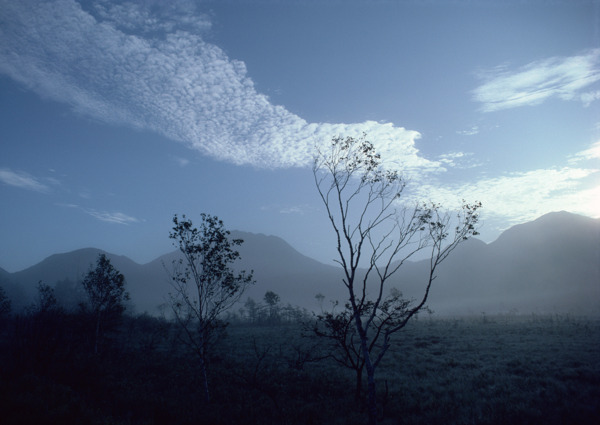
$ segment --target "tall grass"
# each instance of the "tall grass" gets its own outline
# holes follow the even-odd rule
[[[0,338],[0,408],[3,424],[83,423],[114,424],[362,424],[367,420],[363,405],[354,401],[354,375],[327,358],[325,347],[298,325],[264,326],[238,324],[230,326],[214,351],[209,367],[213,398],[209,404],[203,404],[198,364],[177,338],[177,328],[168,322],[146,316],[126,317],[118,332],[112,335],[99,356],[92,352],[84,316],[66,315],[42,322],[34,316],[16,317],[4,324]],[[389,424],[595,424],[600,416],[600,320],[570,316],[483,316],[478,317],[422,318],[410,324],[398,336],[378,372],[380,420]]]

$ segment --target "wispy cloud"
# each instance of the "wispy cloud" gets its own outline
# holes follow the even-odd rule
[[[599,141],[592,144],[589,148],[582,151],[578,152],[573,155],[569,157],[568,161],[571,165],[582,161],[596,159],[600,159],[600,141]]]
[[[12,171],[11,169],[4,168],[0,168],[0,181],[7,185],[23,189],[35,191],[45,193],[49,191],[49,187],[41,182],[36,178],[27,173],[23,172]]]
[[[138,219],[120,212],[116,212],[98,211],[91,209],[84,209],[84,211],[93,217],[99,220],[106,222],[120,224],[126,224],[136,223],[140,221]]]
[[[466,169],[478,167],[482,165],[479,161],[474,158],[473,153],[467,152],[450,152],[438,156],[438,161],[445,166],[450,167],[461,169]]]
[[[315,143],[326,143],[335,135],[360,136],[364,131],[372,138],[381,154],[393,165],[400,164],[413,173],[424,173],[439,170],[440,164],[422,157],[414,144],[421,134],[392,124],[372,121],[351,124],[339,123],[310,123],[280,106],[272,104],[266,96],[257,92],[243,62],[231,59],[220,48],[204,40],[204,33],[210,26],[209,20],[187,3],[185,8],[160,7],[160,20],[153,9],[146,9],[134,2],[120,2],[118,6],[106,1],[97,6],[85,9],[73,0],[60,0],[39,2],[0,0],[0,72],[18,81],[43,96],[69,104],[78,112],[109,123],[117,123],[155,131],[219,160],[262,167],[289,167],[310,165]]]
[[[555,97],[565,100],[578,100],[587,105],[600,97],[600,91],[590,87],[600,80],[600,49],[593,49],[576,56],[566,57],[555,57],[530,63],[516,70],[512,71],[504,66],[485,72],[485,82],[473,91],[473,99],[482,104],[482,110],[488,112],[528,105],[534,105],[539,104],[550,98]]]
[[[462,130],[457,131],[456,133],[460,135],[468,136],[475,135],[479,133],[479,127],[477,126],[472,126],[470,129]]]
[[[282,214],[293,214],[304,215],[305,213],[314,211],[314,207],[313,206],[306,204],[302,204],[304,205],[297,205],[281,208],[279,212]]]
[[[303,215],[307,213],[315,211],[315,207],[308,204],[290,205],[283,206],[279,204],[272,204],[268,205],[261,206],[261,211],[275,211],[281,214]]]
[[[593,91],[581,94],[581,100],[586,107],[590,105],[593,101],[600,100],[600,90],[596,90],[598,91]]]
[[[123,213],[119,212],[98,211],[98,210],[81,206],[77,204],[69,203],[58,203],[57,206],[76,209],[81,211],[101,221],[118,224],[122,224],[126,225],[140,222],[141,220]]]
[[[516,172],[497,177],[483,178],[473,183],[450,185],[420,185],[412,188],[410,200],[423,199],[434,199],[450,209],[459,207],[456,200],[465,199],[469,202],[481,201],[484,207],[483,216],[499,218],[514,224],[532,220],[546,213],[566,209],[573,212],[600,218],[600,183],[598,176],[600,170],[569,167],[553,169],[541,169],[524,172]]]
[[[186,158],[177,157],[173,157],[173,160],[181,167],[185,167],[190,164],[190,160]]]

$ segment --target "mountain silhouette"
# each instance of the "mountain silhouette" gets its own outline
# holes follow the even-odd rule
[[[536,220],[509,228],[495,241],[489,244],[473,238],[459,245],[449,258],[440,266],[430,294],[428,305],[438,314],[469,314],[509,312],[519,312],[600,314],[600,220],[563,212],[545,214]],[[248,289],[241,300],[251,297],[259,302],[267,291],[273,291],[281,297],[282,302],[317,311],[319,304],[315,298],[316,293],[323,294],[327,300],[323,307],[329,307],[329,301],[339,300],[342,305],[347,299],[340,266],[324,264],[301,254],[280,237],[236,231],[232,231],[231,237],[245,240],[238,248],[241,258],[236,269],[254,270],[256,284]],[[39,281],[52,285],[62,281],[79,282],[96,261],[99,254],[105,253],[112,263],[125,277],[136,312],[158,313],[161,304],[165,306],[171,289],[169,273],[173,260],[179,257],[176,250],[141,266],[128,258],[92,248],[87,248],[66,253],[52,255],[36,265],[15,273],[0,270],[0,281],[13,301],[14,309],[30,304]],[[390,282],[390,287],[397,287],[407,298],[420,299],[427,281],[428,260],[406,262]]]
[[[510,227],[497,240],[487,245],[470,249],[477,241],[473,239],[464,244],[440,267],[439,280],[431,298],[431,304],[444,305],[444,310],[492,311],[519,311],[600,313],[600,220],[563,212],[548,213],[534,221]]]

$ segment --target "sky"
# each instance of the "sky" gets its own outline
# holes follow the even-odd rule
[[[592,0],[307,1],[150,1],[0,0],[0,267],[12,272],[31,266],[52,254],[92,246],[145,263],[174,249],[168,237],[174,213],[198,221],[202,212],[219,216],[228,229],[280,236],[302,253],[329,264],[335,256],[334,239],[314,183],[311,166],[316,146],[323,146],[336,136],[368,136],[389,168],[399,169],[409,180],[407,199],[431,200],[453,209],[463,200],[483,202],[481,239],[489,243],[510,226],[532,220],[548,212],[564,210],[596,218],[600,217],[600,2]]]

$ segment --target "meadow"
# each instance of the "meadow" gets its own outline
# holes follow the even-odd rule
[[[45,317],[30,315],[13,317],[3,322],[0,344],[0,408],[3,424],[91,423],[96,424],[366,424],[366,414],[363,403],[354,400],[354,375],[327,358],[325,345],[300,324],[259,325],[239,322],[230,325],[214,349],[210,364],[211,402],[203,402],[197,360],[180,341],[177,328],[169,322],[146,316],[126,317],[98,355],[91,352],[86,318],[76,314],[60,313]],[[490,316],[483,314],[476,317],[435,318],[422,316],[399,333],[377,373],[381,424],[597,424],[600,417],[600,319],[564,315],[518,315]]]

